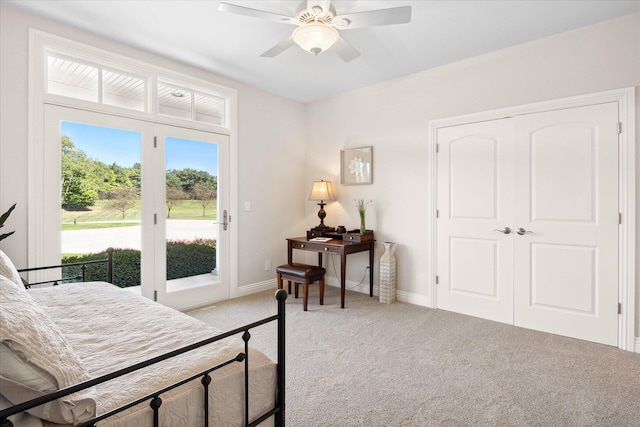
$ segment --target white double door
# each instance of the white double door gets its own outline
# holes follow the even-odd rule
[[[612,345],[618,345],[618,111],[617,102],[590,106],[525,115],[512,118],[445,128],[438,131],[437,268],[438,282],[436,300],[439,308],[547,332]]]
[[[61,252],[84,253],[100,252],[110,246],[121,249],[140,250],[140,279],[130,285],[140,285],[142,295],[176,309],[187,309],[230,298],[230,239],[227,224],[229,205],[229,136],[195,129],[46,104],[44,119],[45,147],[45,166],[41,177],[43,189],[43,206],[48,213],[43,219],[43,239],[47,244],[48,265],[60,264]],[[72,231],[79,246],[65,251],[62,243],[60,204],[61,184],[61,140],[65,136],[65,124],[77,126],[79,136],[93,147],[90,152],[82,150],[76,137],[70,139],[86,157],[122,167],[130,167],[134,162],[138,164],[141,182],[138,199],[140,213],[138,226]],[[174,207],[173,215],[183,219],[167,218],[168,201],[171,197],[168,192],[170,170],[181,170],[188,180],[203,174],[202,170],[210,170],[217,181],[217,194],[214,201],[196,209],[197,216],[179,215],[174,213],[187,202],[194,203],[186,193],[178,197],[181,204]],[[198,239],[215,240],[215,265],[197,265],[208,272],[198,274],[184,273],[178,278],[169,277],[167,266],[170,261],[169,241],[185,244]],[[199,218],[201,212],[216,213],[216,218]],[[82,241],[91,241],[91,249],[86,249]]]

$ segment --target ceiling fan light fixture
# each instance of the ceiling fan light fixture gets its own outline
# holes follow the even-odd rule
[[[338,41],[339,37],[338,31],[331,26],[317,22],[311,22],[295,29],[292,35],[293,41],[303,49],[316,55],[330,48]]]

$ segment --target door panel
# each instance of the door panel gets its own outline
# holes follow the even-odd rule
[[[451,219],[496,219],[497,190],[496,186],[499,173],[497,169],[497,139],[489,135],[471,135],[451,141],[449,145],[449,166],[450,192],[454,197],[450,197],[451,211]]]
[[[228,137],[224,135],[167,126],[156,126],[158,146],[156,153],[156,163],[163,166],[156,169],[155,180],[162,185],[156,185],[156,205],[154,211],[159,213],[154,234],[156,261],[154,289],[158,302],[177,309],[186,309],[201,306],[229,298],[229,232],[222,228],[222,211],[228,209],[229,191],[228,167],[224,159],[228,157]],[[203,196],[198,189],[209,177],[216,181],[215,197],[212,193],[208,202],[203,206]],[[198,267],[197,273],[183,273],[172,271],[165,267],[171,261],[171,265],[197,263],[188,270]],[[171,248],[184,243],[200,248],[189,255]],[[178,170],[179,181],[172,172]],[[181,194],[176,195],[174,190],[178,190]],[[211,244],[215,247],[211,254]]]
[[[507,226],[511,227],[513,217],[512,182],[509,178],[513,172],[513,127],[510,119],[440,129],[438,136],[438,202],[439,218],[437,224],[437,268],[439,281],[436,307],[507,323],[513,323],[513,303],[512,236],[498,231]]]
[[[618,136],[617,132],[618,112],[617,103],[611,103],[522,116],[516,119],[516,188],[517,200],[514,227],[526,229],[526,234],[514,234],[514,321],[516,325],[612,345],[617,345],[618,312]]]
[[[531,220],[570,221],[585,221],[592,222],[594,218],[595,187],[596,181],[595,141],[591,136],[592,129],[586,126],[581,126],[571,123],[565,123],[547,127],[537,130],[530,135],[531,194]],[[563,203],[557,201],[568,201]]]

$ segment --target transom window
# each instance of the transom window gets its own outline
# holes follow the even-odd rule
[[[53,51],[46,51],[46,93],[119,108],[168,117],[226,127],[227,103],[228,96],[223,92],[217,93],[209,88],[196,87],[188,82],[183,82],[165,78],[151,71],[145,75],[145,70],[140,74],[129,72],[112,65],[102,64],[96,58],[86,57],[75,57]]]

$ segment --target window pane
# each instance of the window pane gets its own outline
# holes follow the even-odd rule
[[[48,93],[70,97],[89,101],[98,102],[98,79],[99,77],[98,68],[65,59],[59,58],[49,55],[48,58]]]
[[[110,247],[116,248],[114,255],[115,270],[113,280],[116,285],[122,287],[137,286],[141,285],[140,270],[141,248],[141,156],[142,134],[132,130],[110,128],[86,124],[63,121],[61,125],[61,173],[61,244],[62,264],[106,258],[106,249]],[[88,267],[86,280],[106,280],[105,268],[102,263]],[[64,277],[75,277],[79,272],[78,267],[67,267],[63,269]]]
[[[117,72],[103,70],[103,103],[120,107],[141,111],[145,111],[145,96],[146,92],[145,81],[142,79]]]
[[[166,210],[167,290],[174,291],[206,283],[217,282],[216,260],[217,228],[218,211],[217,207],[218,145],[205,142],[167,137],[166,142]]]
[[[195,114],[196,112],[195,120],[198,121],[210,123],[222,126],[224,122],[224,109],[225,105],[223,99],[218,97],[196,93],[195,94]]]
[[[192,111],[191,92],[177,87],[159,83],[158,88],[159,114],[191,120],[192,116],[191,111]]]

